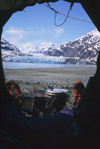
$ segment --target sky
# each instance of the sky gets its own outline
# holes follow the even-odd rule
[[[48,8],[43,4],[36,4],[36,5],[28,7],[26,7],[23,11],[19,11],[13,14],[4,27],[3,30],[2,38],[14,45],[22,51],[23,50],[29,51],[33,49],[37,46],[44,42],[51,42],[56,44],[59,46],[64,43],[72,41],[84,35],[89,32],[93,31],[96,28],[94,24],[82,21],[81,21],[68,17],[65,23],[61,26],[57,27],[54,23],[55,12]],[[81,5],[82,4],[76,3],[74,3],[74,4],[71,11],[70,10],[69,16],[85,20],[91,21],[91,20]],[[53,9],[54,8],[57,11],[66,15],[70,7],[70,4],[71,3],[60,0],[60,1],[53,3],[49,3]],[[57,15],[56,20],[56,24],[58,25],[62,24],[66,17],[62,15],[58,14]]]

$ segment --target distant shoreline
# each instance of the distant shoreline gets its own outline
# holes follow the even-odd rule
[[[82,67],[96,67],[96,65],[92,65],[78,64],[61,64],[47,63],[27,63],[13,62],[3,62],[3,68],[6,69],[32,69],[36,68],[34,69],[38,68],[42,69],[40,68],[69,68],[80,67],[84,68]]]

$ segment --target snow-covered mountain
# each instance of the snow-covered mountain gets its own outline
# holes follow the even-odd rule
[[[1,45],[2,57],[4,61],[11,61],[32,63],[36,62],[49,63],[59,63],[76,64],[76,63],[83,64],[95,64],[97,59],[98,52],[100,51],[100,34],[96,29],[79,38],[74,40],[75,41],[68,42],[64,44],[63,44],[59,47],[55,44],[51,42],[48,43],[44,42],[40,45],[32,50],[28,53],[26,54],[20,51],[18,48],[11,44],[7,41],[3,39],[1,41]],[[56,58],[50,58],[50,56],[56,56]],[[42,53],[42,56],[36,55],[40,53]],[[58,57],[61,59],[57,60],[57,58]],[[24,56],[28,56],[29,57],[24,57]],[[8,57],[9,58],[4,58],[4,57]],[[43,55],[44,53],[45,57]],[[18,57],[19,56],[21,57]]]
[[[48,42],[42,42],[41,44],[30,51],[28,52],[31,53],[45,53],[52,49],[57,48],[55,49],[59,48],[58,45],[51,42],[47,43]]]
[[[7,57],[21,56],[26,56],[27,54],[22,53],[17,47],[9,43],[7,40],[1,39],[1,48],[2,54],[2,58]]]
[[[74,40],[75,41],[68,42],[64,44],[61,45],[59,49],[52,49],[47,52],[46,55],[53,56],[62,56],[67,57],[66,63],[73,63],[73,59],[75,59],[74,64],[76,61],[76,63],[81,59],[85,60],[86,61],[91,63],[95,63],[97,58],[97,55],[100,50],[100,34],[97,30],[96,28],[95,30],[94,30],[79,38]]]

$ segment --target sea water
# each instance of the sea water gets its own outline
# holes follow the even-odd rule
[[[6,69],[21,69],[36,68],[57,68],[72,67],[96,67],[96,65],[90,65],[76,64],[56,64],[42,63],[25,63],[11,62],[3,62],[3,68]]]

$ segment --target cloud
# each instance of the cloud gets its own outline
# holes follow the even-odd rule
[[[14,35],[25,34],[25,31],[21,29],[17,29],[13,27],[10,27],[9,29],[4,32],[12,35]]]
[[[62,28],[56,28],[52,30],[55,32],[55,37],[57,37],[61,35],[64,31],[64,29]]]
[[[38,35],[36,36],[42,35],[40,36],[48,34],[46,35],[49,35],[47,36],[52,35],[52,37],[57,37],[61,35],[64,31],[64,29],[62,28],[52,28],[54,29],[50,28],[41,28],[43,29],[39,29],[35,30],[34,35]]]
[[[52,30],[43,28],[41,29],[35,29],[31,28],[28,30],[19,29],[12,27],[9,28],[9,29],[3,32],[3,34],[4,38],[8,39],[11,38],[9,39],[14,38],[16,38],[16,40],[19,40],[30,37],[31,36],[32,37],[33,35],[33,39],[35,35],[36,37],[41,36],[47,34],[51,34]]]
[[[39,30],[38,32],[36,31],[34,32],[33,28],[31,28],[27,31],[28,30],[19,29],[12,27],[8,28],[10,29],[4,31],[3,34],[3,38],[7,40],[9,42],[14,45],[20,50],[26,52],[26,53],[31,50],[36,46],[38,46],[36,45],[42,42],[42,40],[40,36],[38,40],[36,39],[35,38],[36,35],[38,34],[42,34],[46,31],[41,30],[41,33]]]
[[[46,29],[41,28],[43,29],[38,30],[38,32],[36,32],[40,35],[43,35],[48,33],[50,31]]]
[[[53,40],[51,39],[56,38],[62,34],[64,30],[61,28],[53,28],[55,29],[49,28],[50,29],[46,28],[42,28],[38,29],[31,28],[27,30],[27,29],[25,30],[20,28],[10,27],[10,28],[4,31],[3,34],[3,38],[5,39],[12,44],[19,48],[19,50],[28,51],[32,50],[34,48],[40,44],[44,41],[50,41],[50,39]]]
[[[17,41],[18,41],[24,38],[25,36],[25,31],[20,29],[17,29],[13,27],[10,27],[9,29],[3,32],[3,38],[4,38],[10,42],[10,43],[15,44],[16,42]]]
[[[63,34],[64,30],[63,28],[53,28],[55,29],[50,28],[44,29],[46,28],[36,29],[31,28],[28,30],[19,29],[12,27],[11,26],[8,30],[4,31],[4,35],[6,36],[6,35],[11,37],[12,36],[18,38],[16,39],[21,39],[25,38],[25,37],[30,35],[37,36],[42,35],[40,36],[45,35],[47,35],[45,34],[51,35],[55,37],[57,37],[61,35],[62,32]]]
[[[62,28],[56,28],[52,29],[52,28],[47,29],[43,28],[45,29],[38,30],[38,32],[36,32],[36,34],[43,35],[45,34],[52,35],[52,37],[57,37],[61,35],[64,31],[64,29]]]
[[[32,42],[27,42],[25,43],[21,43],[19,44],[20,50],[26,53],[32,50],[34,46],[34,43]]]
[[[28,38],[31,33],[32,35],[32,31],[31,30],[27,31],[23,30],[24,29],[19,29],[12,27],[8,28],[10,29],[4,31],[3,34],[3,38],[7,40],[12,44],[16,46],[20,49],[21,45],[22,43],[22,45],[26,43],[25,40],[27,40],[27,38]]]
[[[4,31],[4,35],[7,36],[5,35],[12,37],[10,36],[17,37],[17,39],[21,39],[25,37],[27,35],[32,34],[32,31],[26,31],[22,29],[17,29],[13,27],[10,27],[8,30]]]

